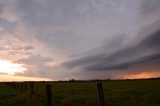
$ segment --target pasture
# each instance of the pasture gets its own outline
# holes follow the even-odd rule
[[[7,83],[0,83],[0,106],[36,106],[34,105],[43,106],[47,106],[47,98],[48,98],[46,94],[46,85],[51,85],[51,95],[52,105],[55,106],[98,106],[97,90],[96,85],[97,82],[93,81],[75,81],[71,82],[32,82],[33,86],[32,91],[30,87],[30,82],[16,82],[16,87],[11,86],[11,84]],[[139,80],[109,81],[102,81],[104,94],[105,98],[106,106],[160,106],[160,80],[158,79],[155,80],[151,79],[149,80]]]

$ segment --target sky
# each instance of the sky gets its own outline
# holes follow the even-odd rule
[[[6,74],[12,75],[14,77],[24,77],[24,80],[28,78],[38,78],[36,79],[45,78],[51,80],[60,80],[79,79],[83,80],[90,79],[112,79],[147,78],[160,77],[160,4],[160,0],[0,0],[0,74],[4,76],[3,80],[7,79]]]

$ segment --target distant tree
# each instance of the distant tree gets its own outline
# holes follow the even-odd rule
[[[107,81],[110,81],[112,79],[108,78]]]
[[[71,82],[75,82],[77,80],[73,79],[68,80]]]

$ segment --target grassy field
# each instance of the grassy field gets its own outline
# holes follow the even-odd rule
[[[25,95],[22,95],[17,91],[9,87],[4,83],[0,83],[0,106],[29,106],[28,102],[25,100]]]
[[[160,106],[160,80],[137,80],[131,81],[128,80],[124,81],[111,81],[103,82],[103,87],[105,96],[106,106]],[[56,106],[98,106],[97,98],[96,83],[97,82],[54,82],[49,84],[53,85],[52,86],[52,95],[53,105]],[[31,106],[35,105],[40,106],[45,106],[46,104],[46,96],[45,85],[48,84],[48,83],[42,83],[38,82],[40,83],[34,83],[34,94],[31,99],[27,97],[28,93],[26,92],[20,93],[19,91],[9,87],[2,83],[0,85],[0,106]]]

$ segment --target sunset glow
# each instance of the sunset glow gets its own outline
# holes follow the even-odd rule
[[[17,72],[22,72],[26,70],[27,69],[23,67],[22,64],[19,64],[13,63],[10,61],[4,60],[0,60],[0,72],[2,73],[11,74],[12,75]]]
[[[11,81],[54,81],[48,78],[31,77],[21,76],[7,75],[0,75],[0,82],[4,82],[8,81],[6,82]]]
[[[144,73],[136,74],[131,75],[127,75],[123,78],[126,79],[138,79],[145,78],[143,79],[148,78],[155,78],[160,76],[160,73],[159,72],[147,73],[148,72]]]

